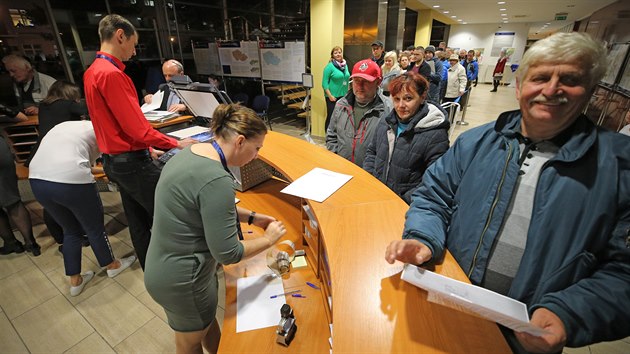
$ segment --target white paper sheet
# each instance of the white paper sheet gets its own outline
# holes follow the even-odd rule
[[[268,327],[277,325],[281,318],[280,309],[285,302],[285,296],[279,296],[272,299],[271,296],[284,293],[282,279],[268,274],[260,276],[255,276],[237,279],[237,310],[236,333]]]
[[[501,324],[518,332],[525,332],[537,336],[542,336],[548,332],[529,323],[529,319],[526,304],[481,287],[458,281],[418,267],[407,263],[400,278],[429,292],[429,301],[436,302],[466,312],[471,312],[481,317]]]
[[[320,202],[322,202],[340,188],[352,178],[352,176],[339,173],[319,168],[315,168],[297,179],[280,192]]]
[[[151,103],[146,103],[141,106],[141,109],[143,113],[159,109],[160,106],[163,99],[164,93],[164,91],[160,90],[153,94]]]
[[[167,135],[180,139],[182,139],[190,137],[197,134],[203,133],[209,131],[209,128],[200,126],[193,126],[191,127],[190,127],[174,131],[167,133]]]

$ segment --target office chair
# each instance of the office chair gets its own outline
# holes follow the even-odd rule
[[[244,106],[248,107],[249,101],[249,95],[243,92],[238,92],[240,93],[235,94],[233,100],[234,103],[239,103]]]
[[[260,117],[267,122],[270,130],[273,130],[271,124],[270,120],[267,113],[270,103],[270,97],[263,95],[257,95],[254,99],[252,103],[252,108],[258,115]]]

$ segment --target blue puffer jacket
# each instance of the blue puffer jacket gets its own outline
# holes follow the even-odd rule
[[[546,163],[540,173],[524,254],[508,295],[527,304],[530,312],[540,307],[548,308],[563,321],[567,334],[567,346],[581,346],[599,341],[619,339],[630,335],[630,193],[630,139],[626,136],[597,128],[583,115],[569,129],[570,137],[555,157]],[[506,217],[507,208],[513,193],[519,170],[519,147],[514,131],[520,131],[521,115],[518,111],[502,113],[495,123],[485,125],[462,134],[449,151],[426,171],[422,184],[413,195],[411,207],[407,214],[403,238],[417,238],[433,250],[434,259],[440,259],[447,247],[473,283],[478,285],[483,278],[491,248]]]
[[[407,203],[411,203],[411,195],[422,181],[422,177],[427,167],[447,151],[449,145],[448,134],[449,122],[441,108],[431,103],[425,103],[419,107],[418,112],[410,119],[406,130],[396,137],[398,125],[397,115],[394,110],[388,115],[380,119],[366,153],[363,168],[389,187]]]

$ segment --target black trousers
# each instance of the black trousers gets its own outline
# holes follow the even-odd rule
[[[132,242],[142,269],[144,270],[146,256],[151,236],[154,208],[154,196],[161,169],[151,158],[148,150],[140,150],[114,155],[103,154],[103,167],[108,178],[119,186],[123,206],[129,226],[129,230]]]

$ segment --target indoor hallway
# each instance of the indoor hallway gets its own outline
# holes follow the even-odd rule
[[[83,271],[92,270],[98,273],[78,297],[70,297],[68,281],[64,273],[61,254],[42,222],[40,205],[34,200],[27,181],[20,181],[22,197],[33,217],[34,231],[38,242],[42,247],[42,256],[34,257],[26,253],[0,256],[0,353],[174,353],[174,338],[163,311],[151,298],[144,288],[142,272],[137,262],[112,280],[99,268],[90,247],[83,249]],[[490,93],[491,85],[479,84],[472,92],[465,120],[469,125],[459,125],[454,128],[454,137],[466,130],[493,120],[503,111],[516,109],[515,89],[503,86],[495,93]],[[105,192],[101,194],[105,210],[105,221],[114,253],[119,257],[130,254],[132,250],[128,229],[118,193]],[[630,337],[622,341],[604,343],[577,349],[565,349],[565,353],[630,353]],[[272,121],[274,130],[299,137],[304,130],[304,119],[287,120],[278,118]],[[222,324],[224,300],[221,288],[217,318]],[[321,144],[324,139],[314,139]],[[374,262],[384,262],[382,258]]]

